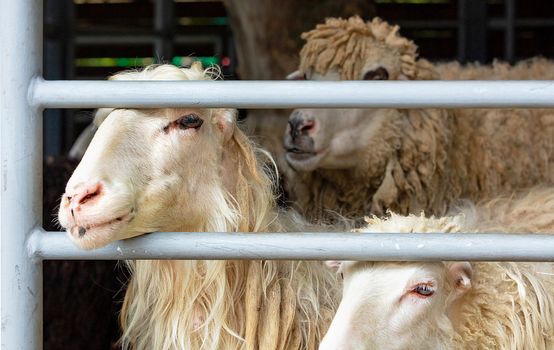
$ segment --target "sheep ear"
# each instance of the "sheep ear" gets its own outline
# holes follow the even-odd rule
[[[448,280],[452,287],[458,298],[468,292],[471,288],[471,282],[473,274],[473,270],[471,264],[468,262],[456,262],[449,266],[448,273]]]
[[[233,109],[234,110],[221,109],[223,110],[218,111],[218,114],[216,118],[215,122],[218,128],[223,134],[224,142],[226,142],[230,140],[234,132],[234,128],[236,121],[237,111]]]
[[[296,71],[295,71],[286,76],[286,80],[305,80],[305,75],[301,72],[298,70]]]
[[[325,261],[326,266],[332,270],[332,271],[337,272],[338,272],[342,264],[342,262],[340,261],[333,260],[329,261]]]

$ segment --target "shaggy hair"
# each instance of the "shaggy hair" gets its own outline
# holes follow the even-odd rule
[[[318,262],[288,261],[220,261],[140,260],[128,262],[131,275],[121,313],[122,337],[121,341],[123,349],[315,349],[326,330],[336,307],[336,278]],[[271,179],[264,168],[266,163],[258,159],[269,156],[253,145],[235,124],[229,151],[230,157],[222,162],[233,168],[232,173],[212,184],[209,192],[203,194],[212,203],[202,210],[204,216],[195,229],[200,232],[271,232],[282,231],[295,225],[299,228],[298,220],[286,214],[276,212]],[[196,64],[189,69],[164,65],[149,67],[142,71],[123,72],[113,76],[111,80],[200,80],[211,79],[212,75]],[[108,111],[100,110],[95,123],[100,123]]]
[[[471,290],[461,300],[457,319],[454,323],[455,330],[447,328],[436,331],[449,334],[439,334],[440,338],[451,339],[450,349],[539,349],[544,350],[554,348],[554,263],[496,262],[472,262],[473,274]],[[438,218],[426,218],[422,215],[400,216],[394,213],[387,219],[372,218],[368,220],[369,227],[358,232],[419,232],[424,233],[443,232],[448,233],[461,232],[554,233],[554,188],[536,188],[531,191],[508,197],[499,198],[481,203],[475,207],[465,207],[455,215]]]
[[[482,79],[489,80],[535,80],[552,79],[552,71],[554,68],[552,61],[542,57],[535,57],[520,61],[513,65],[495,59],[490,65],[484,65],[477,63],[470,63],[462,65],[458,62],[435,63],[434,68],[437,72],[441,80],[478,80]]]
[[[297,208],[311,220],[333,220],[335,212],[348,217],[359,218],[368,213],[383,214],[388,209],[404,214],[424,212],[439,215],[443,215],[457,198],[477,200],[542,183],[554,182],[554,111],[540,109],[383,109],[380,116],[383,121],[375,132],[366,151],[359,154],[359,166],[349,169],[317,169],[311,172],[288,171],[286,189]],[[307,41],[301,52],[300,71],[304,73],[312,69],[323,75],[334,69],[338,71],[343,79],[359,79],[363,74],[362,69],[368,57],[376,58],[375,51],[387,50],[402,58],[395,68],[411,79],[476,79],[554,79],[554,62],[543,59],[528,60],[513,67],[497,62],[492,67],[475,65],[464,67],[456,63],[435,66],[422,59],[416,60],[416,45],[398,34],[398,27],[389,25],[378,18],[366,23],[357,17],[347,19],[330,19],[303,35]]]
[[[305,71],[313,68],[317,73],[324,74],[331,69],[340,69],[341,79],[348,80],[358,79],[364,63],[364,59],[375,45],[386,46],[395,52],[401,58],[401,72],[407,77],[414,79],[416,74],[415,66],[417,55],[417,46],[411,41],[398,35],[399,27],[390,25],[379,18],[375,18],[370,22],[365,22],[359,17],[355,16],[348,19],[332,18],[327,19],[325,23],[317,25],[316,29],[302,34],[302,38],[308,41],[301,51],[300,70]]]

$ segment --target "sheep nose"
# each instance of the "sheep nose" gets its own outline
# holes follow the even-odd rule
[[[313,119],[306,118],[300,113],[295,111],[289,120],[290,132],[292,139],[295,139],[303,135],[309,135],[311,131],[313,131],[315,127],[316,123]]]
[[[103,185],[99,182],[93,182],[79,185],[72,189],[71,194],[66,193],[65,197],[69,206],[71,210],[76,209],[83,205],[90,204],[103,195]]]

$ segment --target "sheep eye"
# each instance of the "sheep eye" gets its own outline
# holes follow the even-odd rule
[[[389,76],[388,72],[385,68],[381,67],[377,68],[377,69],[366,72],[363,80],[388,80]]]
[[[344,279],[344,275],[345,274],[341,273],[340,274],[341,279]]]
[[[184,116],[177,120],[177,123],[180,129],[189,129],[193,128],[196,129],[200,128],[203,123],[203,120],[195,114],[191,114]]]
[[[428,297],[434,294],[434,289],[433,291],[432,287],[427,284],[422,284],[418,285],[410,292],[418,294],[420,296],[424,297]]]

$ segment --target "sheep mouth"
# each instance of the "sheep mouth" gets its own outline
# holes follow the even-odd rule
[[[76,244],[82,248],[87,249],[97,248],[106,244],[113,239],[115,233],[134,219],[134,214],[132,210],[130,212],[112,219],[96,223],[88,223],[84,225],[75,224],[75,225],[67,229],[70,237]]]
[[[301,160],[310,158],[316,156],[318,152],[313,151],[309,151],[294,147],[287,149],[287,157],[289,157],[296,160]]]
[[[326,153],[326,150],[318,151],[309,151],[297,148],[289,148],[286,153],[285,158],[288,164],[294,169],[301,171],[313,171],[318,168],[321,161],[324,157]]]

